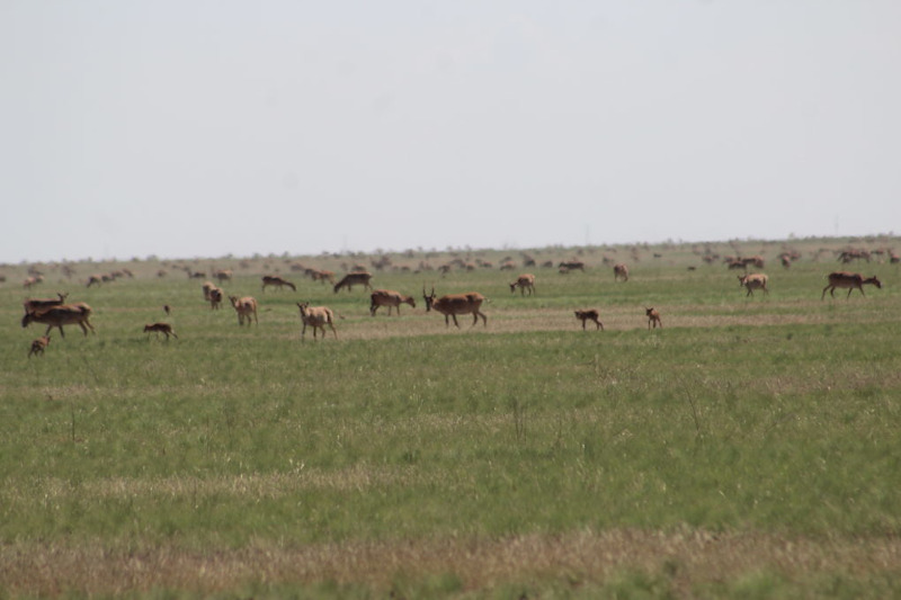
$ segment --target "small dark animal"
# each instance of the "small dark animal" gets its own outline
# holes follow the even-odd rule
[[[603,324],[599,319],[599,312],[595,309],[589,309],[585,310],[575,310],[575,317],[581,320],[583,330],[586,330],[586,322],[590,320],[596,324],[596,329],[604,330]]]

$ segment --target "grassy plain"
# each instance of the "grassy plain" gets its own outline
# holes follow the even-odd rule
[[[494,263],[492,268],[415,273],[420,254],[393,256],[414,269],[377,271],[373,283],[417,296],[417,308],[403,307],[401,317],[368,316],[368,295],[359,288],[339,294],[288,269],[293,261],[335,270],[362,257],[278,257],[185,262],[193,268],[230,267],[236,273],[224,290],[260,299],[259,326],[240,327],[230,305],[214,312],[202,301],[200,285],[169,263],[147,260],[115,264],[79,263],[71,280],[49,264],[40,290],[23,291],[24,265],[0,267],[8,280],[0,286],[0,597],[94,596],[179,597],[702,597],[884,597],[901,595],[901,388],[899,264],[851,264],[850,269],[878,275],[885,287],[821,300],[825,273],[841,268],[821,247],[892,245],[892,240],[793,240],[803,257],[786,270],[775,259],[783,244],[747,242],[738,250],[767,257],[771,294],[748,297],[722,263],[704,265],[689,246],[583,249],[587,272],[562,275],[547,267],[499,271],[500,251],[469,252]],[[73,326],[54,338],[44,358],[26,358],[30,342],[44,327],[20,328],[24,296],[49,296],[59,289],[93,306],[96,334],[85,337]],[[446,328],[441,315],[426,314],[419,293],[423,285],[442,293],[477,290],[489,297],[487,327]],[[301,340],[297,300],[335,308],[339,339]],[[277,270],[299,285],[297,292],[259,291],[260,274]],[[86,289],[88,274],[125,267],[136,277]],[[537,274],[535,297],[511,294],[507,284],[525,270]],[[572,311],[598,307],[606,331],[582,330]],[[142,332],[144,323],[170,321],[180,338],[167,342]],[[605,256],[630,264],[631,281],[616,284]],[[648,331],[643,307],[658,307],[665,329]],[[577,249],[534,250],[538,260],[569,258]],[[452,257],[444,253],[426,259],[436,266]]]

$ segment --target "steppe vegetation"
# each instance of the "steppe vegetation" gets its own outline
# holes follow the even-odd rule
[[[0,265],[0,474],[0,598],[39,597],[587,598],[786,597],[884,598],[901,595],[901,265],[891,261],[897,237],[536,249],[528,251],[476,250],[338,255]],[[36,323],[22,329],[23,300],[60,294],[91,306],[95,333],[54,333],[44,354],[28,357],[31,344],[46,328]],[[373,273],[372,286],[415,296],[417,307],[371,316],[369,290],[333,292],[334,282],[306,275],[301,266],[343,276],[358,264]],[[440,295],[480,292],[488,326],[462,318],[458,329],[420,302],[422,289]],[[258,325],[240,327],[232,310],[212,310],[200,286],[226,269],[230,277],[215,279],[226,294],[258,300]],[[769,292],[750,296],[724,261],[727,256],[762,256]],[[843,269],[879,277],[883,288],[821,298],[827,273]],[[337,336],[302,339],[298,302],[332,308]],[[510,282],[522,272],[536,275],[534,295],[511,291]],[[605,329],[584,329],[573,311],[595,308]],[[296,290],[260,287],[265,274],[277,274],[296,284]],[[171,323],[178,339],[144,334],[146,324]],[[861,249],[881,252],[839,263],[840,252]],[[665,328],[648,330],[648,307],[659,310]],[[560,262],[585,262],[585,270],[558,271]],[[628,282],[613,276],[616,263],[628,265]],[[26,277],[44,277],[26,289]]]

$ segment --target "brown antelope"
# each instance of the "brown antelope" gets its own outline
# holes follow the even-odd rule
[[[527,288],[528,289],[530,297],[535,290],[535,276],[532,274],[524,274],[519,276],[515,282],[508,284],[510,285],[511,293],[514,293],[516,288],[519,287],[523,297]]]
[[[370,281],[372,274],[368,272],[354,272],[348,274],[337,283],[334,287],[334,292],[336,293],[345,286],[350,292],[353,285],[363,285],[366,289],[373,290]]]
[[[285,286],[290,287],[292,291],[296,291],[296,285],[279,276],[270,275],[262,276],[262,291],[265,291],[267,286],[273,286],[280,290]]]
[[[216,286],[209,290],[208,299],[210,303],[211,310],[219,310],[222,302],[224,298],[224,291],[220,288]]]
[[[168,304],[163,305],[163,307],[165,313],[167,316],[171,314],[171,306]]]
[[[210,301],[210,294],[211,290],[217,287],[215,284],[209,281],[207,281],[202,284],[202,288],[203,296],[205,301]]]
[[[648,327],[649,331],[652,327],[652,323],[654,328],[658,327],[662,328],[662,323],[660,315],[658,311],[654,308],[646,308],[646,314],[648,318]]]
[[[28,357],[29,359],[33,355],[39,355],[43,356],[45,350],[49,345],[51,341],[49,335],[45,335],[38,338],[32,341]]]
[[[23,287],[29,289],[34,286],[44,281],[44,277],[41,275],[34,276],[30,276],[26,278],[23,282]]]
[[[629,277],[629,272],[628,267],[624,264],[615,264],[614,267],[614,272],[615,282],[621,279],[624,281],[628,281]]]
[[[371,299],[370,314],[374,317],[378,308],[384,306],[388,306],[388,315],[391,315],[392,308],[396,309],[397,316],[400,316],[400,305],[406,303],[415,309],[415,301],[413,297],[404,295],[396,291],[379,289],[372,292]]]
[[[95,331],[89,320],[92,310],[87,304],[80,302],[75,304],[55,306],[41,311],[33,311],[25,314],[22,321],[23,328],[34,322],[48,325],[45,335],[49,335],[53,327],[57,327],[60,331],[61,336],[64,337],[63,325],[77,324],[81,327],[86,337],[89,327],[93,333]]]
[[[572,261],[566,261],[559,263],[558,268],[565,268],[566,272],[574,270],[579,270],[584,272],[585,265],[583,261],[574,260]]]
[[[751,274],[738,276],[740,287],[744,287],[748,290],[746,296],[753,296],[753,290],[758,289],[763,289],[764,294],[768,294],[768,289],[767,287],[768,279],[767,275],[761,273]]]
[[[480,316],[483,320],[483,324],[487,327],[487,317],[480,310],[482,303],[488,300],[482,294],[475,292],[470,292],[462,294],[451,294],[437,298],[434,289],[427,295],[423,287],[423,294],[427,311],[434,310],[445,316],[446,326],[449,326],[449,318],[453,318],[455,326],[459,328],[456,315],[473,314],[473,320],[472,326],[476,325]]]
[[[43,310],[51,307],[63,305],[69,293],[58,293],[58,299],[27,299],[23,304],[25,313]]]
[[[575,313],[576,318],[581,320],[583,330],[586,330],[586,322],[590,320],[596,324],[596,329],[604,330],[604,327],[602,323],[599,319],[599,312],[595,309],[588,309],[586,310],[576,310]]]
[[[239,299],[237,296],[229,296],[229,299],[237,314],[239,326],[243,326],[245,318],[249,327],[252,319],[258,326],[257,311],[258,303],[254,297],[243,297]]]
[[[313,328],[314,341],[317,337],[317,330],[321,330],[323,339],[326,337],[325,324],[330,327],[337,340],[337,333],[334,326],[334,312],[329,308],[324,306],[314,307],[310,307],[309,301],[303,303],[296,303],[300,310],[300,315],[303,323],[302,338],[303,340],[308,325]]]
[[[99,275],[91,275],[88,280],[86,287],[90,287],[94,285],[100,286],[103,281],[103,276]]]
[[[321,270],[310,268],[306,273],[315,281],[319,281],[324,284],[327,280],[330,283],[334,284],[334,279],[335,273],[331,271],[325,270]]]
[[[869,284],[881,289],[882,285],[876,276],[865,278],[860,274],[847,272],[833,272],[828,275],[828,284],[823,290],[821,300],[824,299],[826,291],[830,291],[830,295],[834,298],[834,292],[836,288],[849,288],[847,299],[855,289],[857,289],[865,296],[862,285]]]
[[[231,270],[219,270],[214,273],[214,277],[221,283],[225,281],[231,281],[233,274]]]
[[[143,331],[145,332],[155,332],[159,337],[159,333],[165,334],[167,342],[170,336],[170,335],[178,339],[177,335],[170,324],[166,323],[159,322],[145,325]]]

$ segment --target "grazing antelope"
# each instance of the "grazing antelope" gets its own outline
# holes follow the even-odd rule
[[[565,268],[566,272],[577,269],[584,272],[585,264],[581,261],[576,260],[572,261],[566,261],[559,263],[558,268]]]
[[[595,309],[589,309],[585,310],[575,310],[575,317],[581,320],[583,330],[586,330],[586,322],[589,320],[593,321],[596,325],[596,329],[604,330],[603,324],[599,319],[599,312]]]
[[[33,355],[39,355],[43,356],[45,350],[49,345],[51,341],[49,335],[45,335],[38,338],[32,341],[28,357],[29,359]]]
[[[177,335],[170,324],[166,323],[159,322],[145,325],[143,331],[145,332],[155,332],[159,337],[159,333],[165,334],[167,342],[170,336],[170,335],[178,339]]]
[[[247,320],[248,326],[250,326],[252,317],[254,322],[258,325],[257,312],[258,303],[254,297],[245,297],[239,298],[235,296],[229,296],[229,299],[237,314],[239,326],[243,326],[245,319]]]
[[[415,301],[413,297],[404,295],[392,290],[384,290],[380,289],[372,291],[371,298],[370,314],[374,317],[378,308],[384,306],[388,306],[388,315],[391,315],[392,308],[396,309],[397,316],[400,316],[400,305],[406,303],[415,309]]]
[[[23,287],[29,289],[35,285],[42,283],[44,279],[43,275],[38,275],[34,276],[30,276],[26,278],[23,282]]]
[[[459,328],[456,315],[473,314],[473,322],[472,327],[476,325],[480,316],[483,320],[483,324],[487,327],[487,317],[480,310],[481,304],[487,300],[482,294],[475,292],[470,292],[462,294],[452,294],[437,298],[433,287],[430,295],[426,293],[423,287],[423,294],[427,311],[434,310],[445,316],[446,326],[449,326],[449,318],[453,318],[455,326]]]
[[[508,284],[510,285],[511,293],[515,292],[516,287],[520,287],[521,295],[524,296],[526,289],[528,289],[530,297],[535,290],[535,276],[532,274],[524,274],[519,276],[515,282]]]
[[[740,287],[744,287],[748,290],[746,296],[752,296],[754,289],[763,289],[764,294],[768,294],[768,290],[767,285],[768,279],[767,275],[761,273],[751,274],[738,276]]]
[[[69,293],[57,293],[58,297],[57,299],[28,299],[23,303],[25,313],[43,310],[51,307],[63,305]]]
[[[231,281],[233,272],[230,270],[219,270],[214,273],[214,277],[221,283],[225,281]]]
[[[324,306],[314,307],[310,307],[309,301],[303,303],[296,303],[300,310],[300,315],[303,323],[302,338],[303,340],[308,325],[313,328],[314,341],[317,337],[317,330],[321,330],[323,339],[326,337],[325,324],[330,327],[337,340],[337,333],[334,326],[334,312],[329,308]]]
[[[863,284],[871,284],[879,289],[883,288],[881,282],[874,276],[869,278],[865,278],[861,275],[857,273],[843,272],[833,272],[828,275],[828,284],[823,290],[821,300],[824,299],[826,291],[830,291],[830,295],[834,298],[834,292],[836,288],[849,288],[847,298],[849,298],[854,289],[858,289],[864,297]]]
[[[296,291],[296,285],[279,276],[270,275],[262,276],[262,291],[265,291],[267,286],[273,286],[280,290],[285,286],[290,287],[292,291]]]
[[[649,331],[652,327],[652,323],[654,328],[658,327],[662,328],[662,323],[659,312],[653,308],[646,308],[646,314],[648,318],[648,327]]]
[[[90,287],[94,285],[100,286],[103,281],[103,276],[99,275],[91,275],[88,280],[86,287]]]
[[[211,310],[219,310],[224,297],[224,291],[220,288],[216,286],[209,290],[208,299],[211,306]]]
[[[22,320],[22,328],[26,327],[33,322],[49,325],[45,334],[48,336],[53,327],[57,327],[60,331],[61,336],[64,337],[63,325],[77,324],[81,327],[86,337],[89,328],[96,333],[89,320],[92,310],[87,304],[80,302],[75,304],[55,306],[41,311],[33,311],[25,314]]]
[[[327,280],[330,283],[334,284],[334,279],[335,273],[331,271],[325,270],[320,270],[311,268],[307,270],[307,274],[315,281],[319,281],[324,284]]]
[[[334,287],[334,292],[337,293],[342,287],[347,287],[348,291],[351,291],[353,285],[364,285],[365,289],[373,290],[369,280],[372,278],[372,274],[368,272],[355,272],[348,274],[337,283]]]
[[[615,264],[614,267],[614,272],[615,282],[621,279],[624,281],[628,281],[629,277],[629,272],[628,267],[624,264]]]

